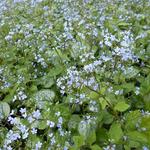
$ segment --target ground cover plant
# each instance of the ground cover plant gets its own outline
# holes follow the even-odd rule
[[[44,0],[1,0],[0,3],[0,100],[0,149],[4,150],[150,150],[150,0]]]

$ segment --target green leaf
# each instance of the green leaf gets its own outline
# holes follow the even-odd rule
[[[58,65],[54,67],[55,68],[50,69],[49,74],[50,77],[54,77],[58,75],[64,70],[63,66]]]
[[[127,130],[131,130],[136,129],[136,124],[140,121],[141,117],[141,115],[140,111],[136,110],[137,111],[132,111],[126,114],[125,119],[125,127]]]
[[[130,106],[123,101],[122,102],[118,102],[114,108],[116,110],[122,112],[126,111]]]
[[[106,111],[103,111],[103,117],[104,115],[103,120],[104,125],[105,124],[109,124],[112,123],[112,122],[114,118],[114,116]]]
[[[122,132],[121,125],[118,123],[113,123],[111,126],[109,131],[109,135],[110,139],[112,139],[116,142],[117,142],[121,139],[123,135],[123,130]]]
[[[150,116],[148,115],[149,116],[144,116],[141,120],[141,128],[145,128],[149,130],[150,130]]]
[[[38,84],[44,85],[42,86],[45,88],[50,88],[54,83],[54,78],[52,78],[50,73],[48,73],[48,74],[40,79],[39,78]]]
[[[103,143],[107,142],[108,138],[108,130],[102,127],[96,130],[97,141],[95,142],[99,143]]]
[[[37,128],[39,123],[39,122],[40,121],[36,120],[31,124],[31,128]]]
[[[140,146],[141,144],[140,143],[136,141],[130,140],[128,143],[128,145],[130,149],[128,150],[131,150],[131,148],[134,148],[132,147],[137,148],[142,147]]]
[[[47,124],[45,120],[41,121],[39,121],[38,124],[37,128],[41,130],[44,130],[47,126]]]
[[[102,109],[103,111],[108,104],[107,101],[103,98],[99,98]]]
[[[78,148],[83,145],[84,145],[84,140],[83,136],[73,136],[73,140],[75,144],[75,147]]]
[[[91,125],[89,124],[85,121],[81,121],[78,126],[78,130],[80,135],[82,135],[86,140],[91,131]]]
[[[72,115],[71,118],[68,123],[68,128],[71,130],[76,130],[80,121],[81,121],[80,117],[77,115]]]
[[[5,139],[4,137],[5,137],[7,133],[7,129],[3,127],[0,127],[0,145],[1,147]]]
[[[3,119],[9,116],[10,111],[10,107],[8,103],[4,102],[0,102],[0,119]]]
[[[130,24],[125,22],[120,22],[119,24],[118,22],[118,27],[121,29],[127,29]]]
[[[86,140],[86,144],[87,142],[90,146],[91,145],[96,141],[96,134],[94,130],[92,130],[88,136]]]
[[[137,142],[144,143],[142,144],[147,144],[148,142],[149,141],[147,136],[143,133],[136,131],[130,131],[132,132],[128,132],[127,135],[130,141],[131,140]]]
[[[90,92],[89,96],[92,100],[93,99],[97,100],[99,98],[99,94],[95,92]]]
[[[135,88],[134,83],[125,83],[122,85],[121,86],[125,91],[126,92],[134,91]],[[119,85],[119,87],[120,87],[120,86]]]
[[[131,150],[131,147],[127,145],[125,145],[124,148],[126,150]]]
[[[32,93],[37,91],[38,89],[36,85],[32,85],[30,88],[30,92]]]
[[[26,147],[35,148],[35,146],[40,140],[40,138],[38,136],[31,134],[27,140],[26,144],[28,146]]]
[[[46,102],[53,102],[54,98],[55,98],[55,94],[54,91],[47,89],[43,89],[45,90],[41,90],[35,93],[34,96],[33,96],[39,108],[42,108],[40,109],[44,108],[44,107],[46,104]]]
[[[51,90],[46,89],[38,91],[35,95],[35,98],[40,101],[42,100],[45,101],[50,101],[54,99],[55,95],[55,93]]]
[[[96,141],[96,139],[95,126],[94,128],[95,122],[93,125],[91,122],[91,124],[86,121],[81,121],[78,126],[78,130],[80,135],[83,136],[83,137],[87,144],[91,145],[92,144]]]
[[[99,146],[95,144],[96,145],[91,146],[91,149],[94,150],[102,150]]]
[[[132,78],[137,75],[140,71],[137,69],[133,67],[129,67],[131,68],[127,68],[126,73],[126,78]]]
[[[146,78],[145,77],[143,81],[142,81],[140,89],[142,96],[149,95],[150,91],[150,85],[149,87],[150,83],[150,73]]]
[[[150,110],[150,93],[147,93],[149,94],[145,94],[143,97],[143,100],[145,105],[145,109],[148,110]]]

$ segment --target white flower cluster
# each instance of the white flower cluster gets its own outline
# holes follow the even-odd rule
[[[113,145],[109,145],[105,147],[103,147],[103,150],[116,150],[116,145],[114,143]]]
[[[42,146],[42,144],[43,143],[40,142],[36,143],[35,148],[35,150],[40,150]]]
[[[91,52],[89,53],[83,54],[80,56],[79,57],[81,62],[83,62],[83,63],[87,61],[88,60],[89,61],[90,60],[94,60],[95,59],[94,54],[95,53]]]
[[[46,62],[45,62],[44,58],[41,58],[43,57],[39,54],[35,56],[35,60],[37,60],[37,62],[41,64],[43,67],[44,68],[48,67],[47,66]]]
[[[19,90],[16,96],[15,94],[12,101],[13,101],[13,102],[17,100],[17,99],[21,101],[25,100],[26,98],[27,100],[27,96],[23,90]]]
[[[29,122],[30,123],[35,122],[33,121],[37,120],[41,118],[41,114],[40,110],[36,109],[38,110],[33,111],[31,115],[30,116],[29,114],[27,119]]]
[[[11,146],[10,144],[19,139],[24,139],[28,138],[29,132],[29,128],[28,128],[19,121],[21,120],[17,117],[15,117],[9,116],[8,119],[8,123],[9,121],[11,125],[15,126],[17,130],[16,131],[10,130],[9,131],[6,136],[4,143],[4,148],[7,147],[9,147],[11,150]]]

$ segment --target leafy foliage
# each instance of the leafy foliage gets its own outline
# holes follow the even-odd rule
[[[150,150],[150,45],[150,0],[114,0],[110,1],[106,0],[15,0],[2,0],[0,3],[0,65],[0,149],[9,150],[29,150],[33,149],[38,150],[123,150],[141,149],[146,150]]]

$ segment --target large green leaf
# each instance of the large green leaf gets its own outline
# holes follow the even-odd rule
[[[141,143],[146,144],[148,144],[149,140],[149,136],[148,138],[144,133],[136,131],[131,131],[127,133],[127,135],[129,139],[130,140]]]
[[[130,106],[123,101],[122,102],[118,102],[115,106],[114,109],[120,112],[123,112],[127,110]]]
[[[39,119],[37,128],[41,130],[44,130],[47,126],[47,121],[45,120],[40,120]]]
[[[49,74],[41,78],[38,82],[38,84],[44,85],[42,86],[45,88],[50,88],[54,83],[54,78],[51,77],[51,74]]]
[[[0,146],[3,146],[3,143],[5,139],[4,137],[5,137],[7,133],[7,129],[2,127],[0,129]]]
[[[75,146],[77,149],[81,146],[84,145],[84,140],[83,136],[75,136],[74,135],[73,140],[75,144]]]
[[[150,116],[145,116],[143,117],[142,117],[140,126],[141,128],[145,128],[147,131],[147,129],[150,130]]]
[[[110,139],[112,139],[116,142],[120,142],[119,141],[122,137],[123,136],[123,132],[120,124],[118,123],[113,123],[111,126],[108,134],[109,134]]]
[[[89,135],[91,131],[91,125],[85,121],[81,121],[78,126],[78,130],[81,136],[82,135],[86,140]]]
[[[48,103],[52,103],[55,97],[55,95],[54,91],[48,89],[44,89],[42,90],[41,90],[35,93],[33,97],[33,99],[34,99],[36,103],[39,108],[44,109],[44,108],[47,104]]]
[[[55,95],[54,91],[48,89],[44,89],[39,91],[35,94],[35,99],[38,101],[52,101],[54,99]]]
[[[0,102],[0,120],[5,118],[9,116],[10,111],[10,107],[8,103],[4,102]]]
[[[94,130],[91,130],[91,131],[86,140],[86,144],[87,142],[90,146],[91,145],[96,141],[96,134]]]
[[[99,98],[99,99],[101,106],[101,107],[103,111],[108,104],[107,101],[103,98]]]
[[[99,94],[95,92],[90,92],[89,95],[90,98],[93,99],[97,100],[99,98]]]
[[[68,128],[71,130],[76,130],[80,121],[81,121],[81,118],[77,115],[72,115],[71,118],[68,123]]]
[[[131,67],[127,69],[126,72],[126,78],[132,78],[136,76],[140,71],[137,69],[133,67]]]
[[[136,110],[137,111],[132,111],[126,114],[125,119],[125,126],[126,130],[132,130],[136,129],[136,125],[141,119],[141,115],[140,111]]]
[[[92,145],[91,148],[93,150],[102,150],[99,146],[95,144],[96,145]]]
[[[54,68],[50,69],[49,74],[50,77],[54,77],[58,75],[62,72],[64,71],[64,67],[59,65],[55,66]]]
[[[111,124],[113,122],[114,118],[114,116],[108,112],[106,111],[101,112],[103,113],[103,120],[102,120],[104,124]]]

